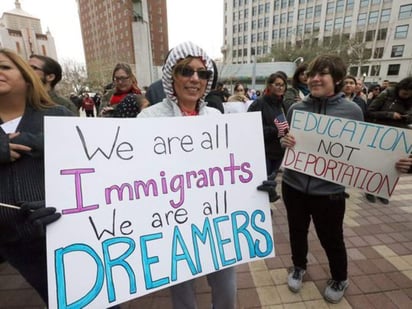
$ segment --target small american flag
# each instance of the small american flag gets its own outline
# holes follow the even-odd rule
[[[278,132],[278,137],[282,137],[286,135],[289,131],[289,126],[284,114],[285,113],[281,113],[274,119],[274,123],[277,128]]]

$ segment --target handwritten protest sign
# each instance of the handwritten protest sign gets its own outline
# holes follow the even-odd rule
[[[400,158],[409,156],[412,149],[412,131],[410,130],[363,122],[294,110],[290,124],[291,134],[295,136],[296,145],[293,149],[288,148],[283,159],[282,166],[306,174],[346,186],[354,187],[374,195],[386,198],[391,197],[399,178],[399,174],[395,168],[395,162]]]
[[[46,203],[57,207],[63,217],[48,227],[47,234],[49,296],[49,308],[105,308],[167,287],[184,281],[242,263],[274,256],[272,225],[267,195],[255,189],[266,177],[261,118],[258,113],[193,117],[128,119],[109,118],[101,119],[66,117],[47,117],[45,121],[46,177]]]

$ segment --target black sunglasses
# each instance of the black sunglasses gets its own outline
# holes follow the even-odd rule
[[[213,72],[209,70],[205,70],[203,69],[199,70],[195,70],[189,67],[183,67],[178,70],[178,72],[179,74],[185,77],[192,77],[194,74],[196,72],[199,78],[200,79],[207,80],[211,77]]]

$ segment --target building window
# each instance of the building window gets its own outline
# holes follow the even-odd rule
[[[265,13],[269,13],[270,11],[270,3],[268,2],[266,3],[265,4]]]
[[[399,15],[399,19],[410,18],[412,17],[412,4],[407,4],[409,5],[404,5],[400,6]]]
[[[366,32],[366,34],[365,41],[367,42],[374,41],[375,37],[375,35],[376,31],[374,30],[370,30]]]
[[[283,29],[280,29],[279,36],[280,39],[285,38],[285,30],[286,32],[285,28],[281,28]]]
[[[278,11],[280,8],[280,0],[276,0],[275,2],[274,0],[274,11]]]
[[[287,7],[288,3],[288,1],[286,0],[281,0],[281,8],[283,9]]]
[[[387,75],[389,76],[390,75],[399,75],[400,68],[400,64],[390,64],[388,67]]]
[[[326,12],[328,16],[332,16],[334,12],[335,6],[335,2],[328,2],[327,5],[327,12]]]
[[[379,12],[377,11],[372,11],[374,12],[370,12],[369,17],[369,24],[373,24],[377,23],[379,16]]]
[[[337,14],[339,12],[343,12],[344,6],[344,0],[338,0],[336,3],[336,10]]]
[[[360,25],[364,25],[366,24],[366,20],[367,14],[365,13],[360,13],[358,16],[358,20],[357,24]]]
[[[264,13],[264,5],[263,4],[259,4],[258,9],[258,14],[260,15]]]
[[[333,24],[333,20],[326,20],[324,30],[327,31],[331,31],[332,29]]]
[[[253,7],[252,8],[252,16],[256,16],[257,12],[257,7],[255,6]]]
[[[256,20],[252,20],[252,24],[251,29],[256,29],[257,25],[257,21]]]
[[[360,3],[360,7],[367,7],[369,4],[369,0],[361,0]]]
[[[352,21],[352,16],[346,16],[344,20],[344,27],[346,28],[351,27]]]
[[[278,39],[278,30],[273,30],[272,33],[272,39]]]
[[[273,18],[273,25],[275,25],[279,24],[279,15],[274,15]]]
[[[409,25],[401,25],[396,27],[395,36],[394,36],[396,39],[405,38],[407,37]]]
[[[347,10],[352,10],[354,6],[354,0],[347,0],[347,2],[346,6]]]
[[[370,71],[371,76],[379,76],[380,74],[380,70],[381,66],[379,65],[372,65],[371,68],[371,73]]]
[[[307,19],[311,19],[313,16],[313,7],[310,7],[306,9],[306,17]]]
[[[314,16],[317,17],[321,16],[322,5],[316,5],[315,7]]]
[[[404,49],[404,45],[395,45],[392,47],[391,56],[392,57],[402,57],[403,55]]]
[[[264,22],[262,18],[261,17],[258,21],[258,27],[259,29],[263,28],[263,24]]]
[[[308,23],[306,24],[305,25],[304,32],[307,33],[311,33],[312,31],[312,23]]]
[[[334,28],[335,30],[339,30],[342,29],[343,22],[343,18],[341,17],[335,19],[335,24]]]
[[[359,75],[358,74],[358,67],[354,66],[355,67],[350,67],[349,71],[350,75],[355,76]]]
[[[288,12],[288,22],[293,22],[294,12],[292,11],[290,12]]]
[[[299,9],[298,12],[298,20],[303,20],[305,16],[305,10],[303,9]]]
[[[387,32],[387,28],[383,28],[378,30],[377,40],[386,40]]]
[[[280,22],[282,25],[286,23],[287,21],[287,15],[286,13],[282,13],[280,16]]]
[[[381,17],[380,21],[383,22],[388,22],[390,19],[391,9],[383,9],[381,12]]]
[[[373,58],[377,59],[381,59],[383,57],[384,49],[383,47],[376,47],[374,53]]]
[[[243,43],[246,44],[248,43],[248,36],[246,35],[244,35],[243,39]]]
[[[381,2],[381,0],[371,0],[371,4],[374,5],[379,5]]]
[[[313,31],[315,32],[319,32],[320,30],[320,22],[314,22],[313,25]]]
[[[362,71],[360,72],[362,76],[365,74],[367,74],[364,76],[368,76],[369,70],[369,66],[361,66],[360,70]]]

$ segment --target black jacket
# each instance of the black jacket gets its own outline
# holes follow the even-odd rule
[[[272,160],[278,160],[283,158],[284,153],[284,149],[281,147],[277,128],[274,123],[275,118],[285,110],[283,106],[283,99],[272,95],[264,95],[253,102],[249,107],[248,112],[252,112],[259,111],[261,112],[263,128],[265,151],[266,158]]]
[[[42,110],[36,110],[31,107],[27,106],[23,116],[17,128],[16,132],[21,132],[21,135],[11,141],[23,144],[32,148],[31,153],[22,153],[22,157],[14,162],[10,162],[9,137],[0,127],[0,202],[13,205],[17,205],[19,202],[28,201],[37,201],[45,199],[44,164],[44,116],[48,115],[53,116],[73,116],[72,112],[62,106],[57,106]],[[4,207],[0,207],[0,241],[9,241],[21,239],[25,239],[31,236],[31,226],[24,224],[19,212],[17,210]]]
[[[381,93],[377,98],[372,101],[368,107],[368,112],[372,122],[374,122],[386,125],[404,128],[408,128],[408,125],[412,123],[412,99],[408,99],[404,100],[400,99],[396,94],[394,89],[388,89]],[[393,119],[393,114],[397,112],[402,115],[403,115],[402,119],[397,120]]]

